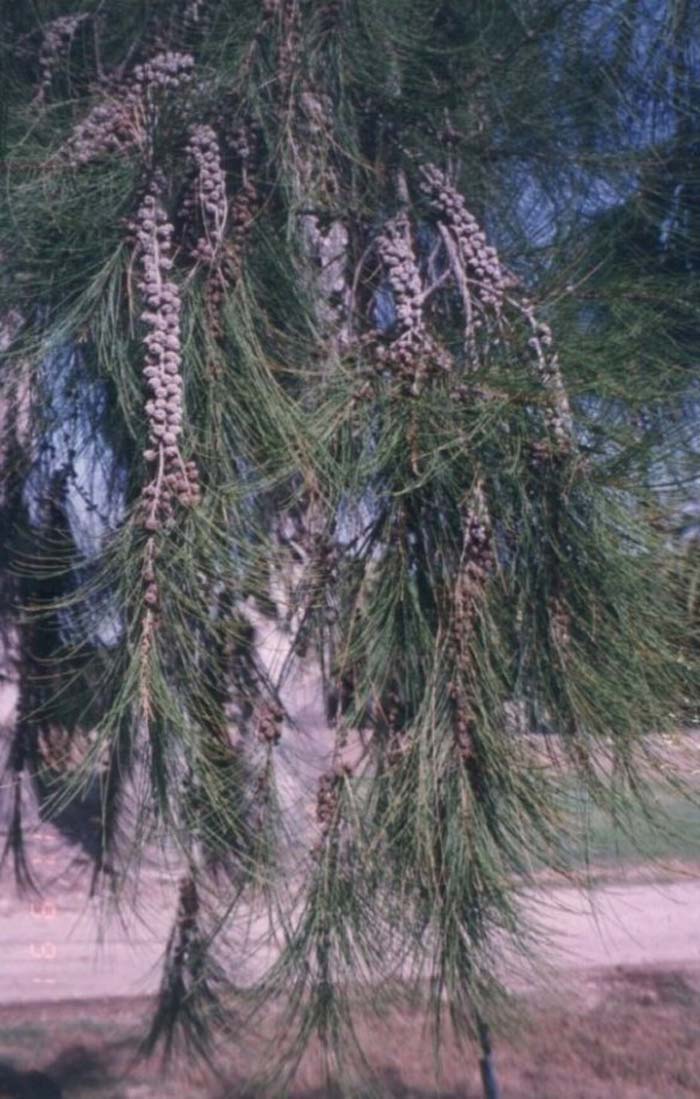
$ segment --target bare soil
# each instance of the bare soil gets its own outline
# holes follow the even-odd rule
[[[652,867],[606,867],[592,876],[597,888],[588,892],[562,886],[543,874],[541,892],[531,900],[548,942],[549,983],[545,986],[514,970],[506,975],[515,996],[517,1026],[495,1036],[495,1061],[504,1099],[698,1099],[700,1087],[700,864],[677,858]],[[141,892],[142,919],[123,926],[115,916],[103,924],[104,942],[98,947],[98,910],[85,902],[86,864],[55,877],[54,867],[63,867],[67,850],[64,837],[40,822],[29,841],[42,872],[42,898],[18,897],[7,877],[0,885],[0,1099],[245,1099],[253,1094],[249,1083],[266,1059],[266,1044],[277,1031],[273,1011],[253,1037],[231,1042],[221,1052],[216,1073],[179,1062],[167,1076],[158,1061],[135,1063],[136,1050],[159,978],[159,962],[173,910],[175,880],[154,870]],[[375,1019],[360,1015],[356,1026],[374,1076],[374,1096],[420,1099],[481,1099],[477,1053],[446,1037],[439,1074],[420,1011],[404,1006]],[[318,1099],[336,1094],[321,1075],[318,1056],[311,1053],[284,1094],[293,1099]],[[698,743],[669,744],[668,754],[688,775],[696,773]]]
[[[514,1034],[495,1037],[496,1065],[504,1099],[680,1099],[697,1099],[700,1077],[700,968],[615,966],[569,980],[555,992],[528,1001],[526,1019]],[[148,1009],[148,1000],[117,999],[7,1006],[0,1008],[0,1096],[4,1099],[45,1099],[62,1094],[63,1099],[230,1099],[251,1097],[248,1084],[263,1041],[231,1049],[223,1059],[220,1075],[180,1065],[166,1076],[157,1062],[133,1064],[140,1022]],[[442,1072],[436,1074],[431,1045],[419,1014],[407,1010],[359,1026],[375,1076],[375,1095],[416,1099],[481,1099],[476,1053],[447,1040],[442,1059]],[[320,1099],[337,1093],[323,1081],[313,1057],[309,1057],[286,1094],[292,1099]],[[40,1070],[62,1090],[56,1093],[27,1076],[31,1070]]]
[[[535,985],[514,972],[508,974],[515,996],[517,1025],[495,1036],[496,1062],[503,1099],[695,1099],[700,1091],[700,878],[694,867],[676,865],[677,881],[649,881],[639,867],[618,884],[606,883],[588,894],[574,889],[547,889],[537,910],[550,947],[548,983]],[[135,1062],[136,1051],[152,1001],[149,996],[128,995],[136,989],[153,993],[168,912],[153,904],[150,921],[131,942],[125,929],[106,935],[110,947],[96,952],[90,911],[76,925],[79,891],[55,894],[56,914],[50,921],[27,916],[26,901],[5,894],[0,907],[3,982],[0,988],[0,1099],[252,1099],[251,1081],[266,1061],[268,1043],[278,1031],[277,1012],[271,1012],[252,1037],[229,1043],[219,1054],[216,1072],[177,1062],[166,1075],[159,1061]],[[373,1019],[358,1014],[357,1029],[375,1078],[373,1092],[364,1089],[352,1094],[419,1099],[481,1099],[477,1053],[446,1036],[439,1073],[420,1010],[406,1005]],[[293,1099],[314,1099],[341,1094],[326,1083],[313,1051],[303,1062],[292,1085],[281,1093]],[[46,959],[35,946],[44,934],[57,945],[57,957]]]

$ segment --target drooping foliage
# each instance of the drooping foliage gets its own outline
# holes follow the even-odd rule
[[[8,767],[16,800],[9,851],[22,871],[21,793],[33,778],[55,812],[77,798],[98,797],[100,824],[92,889],[118,889],[136,876],[142,852],[167,844],[181,876],[150,1048],[181,1026],[199,1048],[218,1025],[241,978],[237,914],[254,912],[282,933],[283,947],[254,985],[259,996],[284,998],[291,1016],[290,1061],[315,1032],[329,1051],[348,1041],[351,999],[392,975],[429,977],[436,1020],[446,1005],[460,1030],[490,1015],[506,940],[522,940],[520,893],[541,865],[562,865],[563,771],[614,814],[638,785],[646,732],[663,730],[691,682],[677,593],[660,563],[664,547],[649,520],[647,413],[672,408],[693,383],[693,339],[675,354],[686,298],[670,310],[668,281],[652,269],[660,294],[643,293],[627,212],[643,208],[650,190],[674,204],[663,172],[685,171],[698,118],[691,89],[699,26],[691,4],[536,0],[474,4],[418,0],[86,2],[14,5],[5,16],[5,188],[0,224],[2,310],[14,330],[2,366],[3,412],[14,425],[3,452],[6,628],[13,636],[20,696]],[[525,730],[558,733],[560,767],[538,765]],[[327,731],[311,737],[301,727],[300,682],[324,709]]]

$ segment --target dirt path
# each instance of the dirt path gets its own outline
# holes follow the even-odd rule
[[[588,893],[571,889],[549,890],[538,906],[539,919],[551,936],[551,943],[557,964],[564,968],[591,969],[620,965],[625,966],[700,964],[700,877],[680,881],[628,883],[623,882],[595,888]]]
[[[497,1065],[504,1096],[514,1099],[646,1099],[695,1099],[700,1067],[700,876],[678,867],[685,877],[654,883],[632,872],[624,882],[605,882],[590,892],[544,886],[536,907],[546,946],[542,953],[556,979],[534,990],[531,977],[508,965],[507,978],[515,993],[528,990],[519,1030],[497,1037]],[[274,1017],[264,1019],[263,1033],[229,1047],[215,1076],[203,1067],[179,1062],[164,1082],[160,1063],[134,1061],[138,1039],[151,1008],[145,997],[158,987],[160,958],[173,908],[174,882],[151,870],[141,922],[129,916],[124,926],[115,917],[105,923],[102,946],[97,944],[98,910],[85,902],[85,871],[50,885],[51,861],[66,853],[51,831],[40,834],[42,864],[49,879],[42,900],[20,899],[6,880],[0,894],[0,1097],[14,1099],[164,1099],[255,1099],[247,1083],[265,1060],[264,1042],[277,1030]],[[386,1099],[480,1099],[477,1059],[447,1042],[441,1077],[437,1077],[423,1017],[407,1007],[376,1020],[359,1020],[358,1034]],[[328,1099],[333,1093],[320,1081],[317,1055],[308,1055],[288,1093],[291,1099]],[[36,1071],[61,1090],[36,1090]]]
[[[174,883],[167,875],[152,871],[139,894],[146,897],[139,920],[132,915],[106,917],[99,942],[99,908],[85,899],[85,872],[63,877],[51,886],[50,867],[62,855],[60,838],[46,829],[34,842],[40,845],[39,861],[47,870],[45,891],[41,898],[19,898],[6,878],[0,896],[0,1004],[148,995],[158,987],[161,953],[168,934],[174,903]],[[544,935],[543,959],[551,966],[570,971],[582,971],[614,966],[700,966],[700,876],[686,872],[685,879],[658,883],[636,880],[605,884],[587,892],[566,888],[547,888],[531,905]],[[510,983],[517,987],[524,980],[515,967],[509,970]]]

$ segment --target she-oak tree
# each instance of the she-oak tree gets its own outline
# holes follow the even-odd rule
[[[690,383],[661,334],[668,313],[662,300],[637,303],[646,325],[657,315],[655,345],[621,361],[619,326],[611,345],[590,335],[613,325],[620,300],[630,334],[636,324],[623,279],[600,288],[588,258],[601,252],[600,213],[626,198],[667,141],[693,68],[678,59],[697,45],[698,21],[682,0],[456,2],[427,0],[167,0],[14,4],[5,24],[4,192],[0,228],[4,360],[2,375],[3,636],[19,692],[2,793],[10,822],[6,852],[22,885],[32,886],[21,815],[33,784],[55,814],[97,798],[99,817],[91,890],[117,897],[138,881],[141,856],[165,845],[181,876],[149,1047],[182,1031],[199,1048],[240,1023],[228,1013],[244,999],[285,1002],[283,1059],[289,1068],[315,1033],[330,1057],[353,1049],[351,1006],[394,976],[425,982],[435,1023],[447,1010],[458,1032],[487,1040],[507,943],[527,945],[520,897],[542,865],[565,869],[566,794],[572,783],[621,820],[629,798],[642,796],[646,732],[666,729],[691,683],[680,604],[646,505],[644,413],[669,407]],[[259,917],[283,945],[242,990],[237,912]],[[309,739],[299,727],[297,697],[302,679],[326,710],[327,734]],[[559,736],[546,768],[523,732],[544,725]],[[636,130],[624,82],[635,82]]]

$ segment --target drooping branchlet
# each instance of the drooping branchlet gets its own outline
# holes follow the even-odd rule
[[[568,650],[571,644],[572,619],[569,609],[560,597],[554,597],[549,604],[549,626],[551,639],[556,649],[562,654]]]
[[[472,663],[471,638],[480,603],[484,595],[484,589],[495,563],[491,521],[482,484],[478,482],[465,503],[462,516],[463,539],[461,556],[453,596],[452,646],[455,664],[455,674],[450,690],[455,709],[455,741],[461,757],[466,762],[472,755],[472,731],[473,716],[467,685]]]
[[[259,189],[255,182],[253,172],[255,162],[259,152],[259,138],[254,128],[249,125],[242,125],[235,130],[231,143],[231,147],[240,167],[241,183],[232,198],[230,208],[230,219],[231,229],[229,246],[227,250],[230,264],[235,278],[239,278],[251,229],[260,205]]]
[[[399,691],[393,686],[387,692],[378,708],[378,716],[381,716],[381,724],[386,736],[386,760],[390,767],[398,766],[410,752],[411,741],[402,718],[402,706]]]
[[[534,359],[535,368],[545,390],[548,399],[545,411],[546,421],[560,452],[565,452],[571,448],[573,441],[573,421],[567,391],[562,377],[561,368],[557,352],[553,345],[552,331],[549,325],[538,320],[533,303],[526,296],[518,302],[512,302],[524,318],[531,332],[528,342],[528,347]]]

